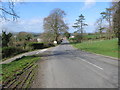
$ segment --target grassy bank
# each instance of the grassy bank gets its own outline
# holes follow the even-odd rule
[[[42,49],[53,47],[54,47],[54,44],[52,44],[45,42],[30,42],[25,44],[27,45],[23,48],[22,46],[12,47],[11,46],[5,47],[0,48],[0,50],[2,50],[2,52],[0,54],[1,56],[2,54],[2,61],[8,60],[8,59],[20,54],[32,51]]]
[[[118,40],[116,39],[111,39],[113,40],[109,40],[95,41],[91,41],[80,43],[73,43],[72,45],[77,48],[81,50],[85,50],[86,51],[95,53],[105,55],[107,56],[118,57],[118,45],[117,44]]]
[[[27,82],[28,84],[28,80],[30,81],[33,75],[35,67],[36,67],[35,62],[40,59],[40,57],[34,56],[27,56],[23,57],[12,62],[8,64],[3,64],[2,66],[2,70],[1,74],[2,72],[2,76],[1,80],[2,78],[2,82],[4,86],[5,87],[10,87],[15,88],[21,85],[22,88]],[[25,87],[28,85],[24,86]]]

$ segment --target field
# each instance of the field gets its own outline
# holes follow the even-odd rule
[[[2,75],[2,82],[5,87],[10,87],[14,88],[14,87],[26,84],[26,85],[24,86],[27,87],[25,86],[29,84],[27,84],[25,83],[29,83],[29,79],[30,81],[33,75],[34,75],[34,71],[35,67],[36,67],[35,62],[40,59],[40,57],[34,56],[27,56],[23,57],[12,62],[8,64],[3,64],[2,67],[2,73],[1,71]]]
[[[73,46],[81,50],[85,50],[86,51],[95,53],[105,55],[107,56],[118,57],[118,44],[117,46],[118,39],[114,39],[110,40],[103,40],[99,41],[101,40],[97,41],[89,41],[81,43],[78,43],[72,44]]]
[[[87,35],[83,36],[86,38],[90,38],[93,39],[100,36],[101,35],[98,34],[94,35]]]

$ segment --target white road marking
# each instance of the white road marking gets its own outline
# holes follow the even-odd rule
[[[39,51],[35,54],[38,54],[43,52],[49,49],[44,49]]]
[[[96,65],[85,60],[80,58],[82,61],[87,62],[87,63],[92,65],[102,70],[104,69]]]

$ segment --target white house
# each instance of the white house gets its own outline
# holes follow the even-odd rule
[[[37,42],[42,42],[42,39],[38,38],[37,37]]]
[[[68,38],[75,38],[75,36],[71,36]]]

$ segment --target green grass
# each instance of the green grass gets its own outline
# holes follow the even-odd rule
[[[118,57],[118,45],[117,44],[118,40],[116,39],[111,39],[113,40],[109,40],[97,41],[93,41],[89,42],[91,41],[80,43],[72,44],[73,46],[79,49],[84,50],[86,51],[95,53],[105,55],[107,56]]]
[[[86,39],[89,38],[93,39],[100,38],[100,34],[95,34],[93,35],[84,35],[84,39],[85,37]],[[102,34],[102,37],[106,37],[106,34]]]
[[[8,64],[3,64],[2,67],[2,80],[4,81],[8,78],[14,78],[14,75],[18,74],[24,69],[28,66],[33,64],[35,62],[40,59],[40,57],[32,56],[26,56],[24,57],[23,57],[12,62]]]

